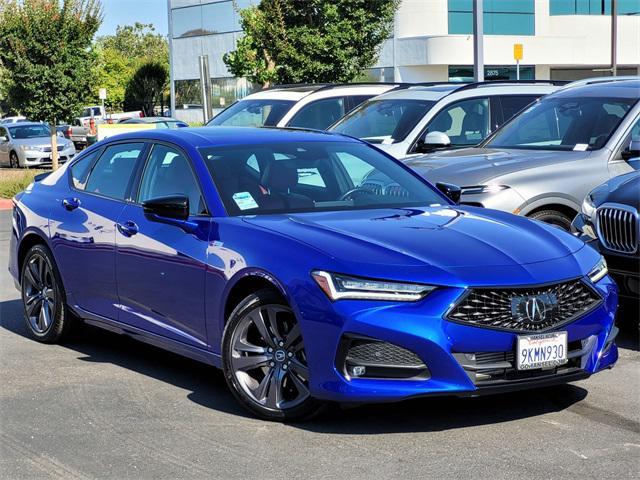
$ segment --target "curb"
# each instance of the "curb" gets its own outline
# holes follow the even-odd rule
[[[0,199],[0,211],[5,210],[11,210],[13,206],[13,203],[11,199]]]

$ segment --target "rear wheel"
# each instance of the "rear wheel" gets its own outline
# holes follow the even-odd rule
[[[529,219],[530,218],[544,222],[566,231],[571,231],[572,219],[565,214],[559,211],[550,209],[548,210],[543,210],[535,212],[529,215]]]
[[[231,314],[223,335],[223,367],[226,380],[231,390],[240,403],[253,413],[265,419],[282,421],[308,418],[320,412],[323,405],[311,397],[309,389],[309,373],[304,345],[298,322],[292,310],[279,295],[270,290],[261,290],[242,301]]]
[[[10,151],[10,158],[9,160],[10,164],[10,168],[18,168],[20,167],[19,162],[19,160],[16,153],[12,151],[11,153]]]
[[[59,341],[71,330],[73,319],[67,312],[63,287],[59,274],[51,253],[45,245],[35,245],[29,250],[22,265],[21,288],[25,319],[27,328],[33,338],[41,342],[52,343]]]

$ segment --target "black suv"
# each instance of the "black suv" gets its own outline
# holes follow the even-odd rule
[[[618,285],[620,297],[632,298],[637,305],[640,295],[640,170],[615,177],[592,190],[584,200],[581,211],[573,220],[573,227],[583,240],[599,250],[605,256],[609,270]]]

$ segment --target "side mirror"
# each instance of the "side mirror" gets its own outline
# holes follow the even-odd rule
[[[434,131],[426,134],[423,140],[419,140],[416,145],[415,150],[418,153],[427,153],[432,152],[440,148],[446,148],[451,146],[451,141],[447,134],[438,131]]]
[[[7,142],[9,141],[7,136],[6,135],[2,135],[1,137],[0,135],[0,142]]]
[[[460,203],[461,193],[461,188],[456,185],[445,183],[436,183],[436,188],[456,204]]]
[[[165,218],[179,220],[187,220],[189,216],[189,200],[186,196],[178,195],[168,196],[155,198],[147,200],[142,203],[143,209],[145,214],[160,217],[160,219]]]
[[[627,148],[624,149],[621,153],[622,158],[626,161],[629,161],[633,159],[638,159],[640,156],[640,140],[632,140]]]

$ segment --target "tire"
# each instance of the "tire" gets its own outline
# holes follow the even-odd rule
[[[570,232],[571,230],[572,219],[565,214],[559,211],[550,209],[548,210],[541,210],[529,215],[528,217],[537,220],[550,224],[556,227]]]
[[[16,153],[13,151],[10,152],[10,157],[9,162],[10,168],[20,168],[19,160]]]
[[[222,357],[224,376],[229,387],[236,399],[247,409],[255,415],[267,420],[276,421],[288,421],[308,419],[320,413],[324,408],[324,404],[311,397],[308,388],[308,371],[304,346],[296,318],[292,310],[276,292],[266,289],[257,292],[245,298],[232,312],[224,329],[222,345]]]
[[[39,244],[32,247],[28,252],[21,268],[21,289],[24,311],[24,317],[28,332],[35,340],[45,343],[56,343],[68,336],[72,329],[75,319],[67,309],[65,293],[58,270],[50,250],[44,245]]]

